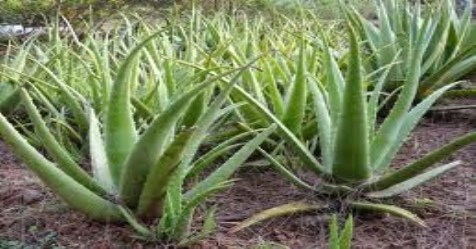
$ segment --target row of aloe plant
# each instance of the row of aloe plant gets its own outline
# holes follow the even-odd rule
[[[430,94],[417,100],[425,65],[426,49],[434,40],[429,38],[436,26],[429,18],[415,22],[413,33],[404,40],[407,52],[394,54],[392,60],[374,68],[365,67],[362,56],[368,53],[361,44],[370,42],[361,29],[361,18],[348,9],[345,24],[325,23],[329,25],[344,25],[348,30],[350,49],[330,37],[336,33],[323,29],[321,21],[314,15],[304,12],[296,22],[285,17],[271,25],[259,19],[235,19],[221,15],[207,19],[194,11],[188,21],[175,20],[157,28],[140,22],[132,23],[125,19],[125,29],[94,33],[82,41],[73,33],[68,39],[61,38],[58,31],[53,31],[50,38],[51,44],[29,41],[13,57],[7,56],[0,76],[9,83],[9,101],[4,102],[7,111],[21,104],[30,121],[18,120],[3,110],[0,119],[0,133],[13,149],[45,183],[74,208],[93,218],[111,221],[127,221],[144,237],[176,240],[185,246],[210,234],[214,228],[213,207],[206,212],[203,231],[192,231],[190,226],[194,211],[214,193],[230,185],[230,176],[256,151],[293,184],[314,192],[349,197],[339,203],[352,208],[386,212],[408,218],[423,226],[423,221],[411,212],[392,205],[378,204],[373,200],[394,196],[419,185],[461,164],[459,161],[430,169],[432,165],[475,140],[476,133],[469,133],[440,148],[403,168],[389,174],[391,161],[418,122],[438,98],[458,84],[453,83],[437,88]],[[246,220],[233,230],[239,230],[263,219],[295,211],[324,208],[308,203],[299,203],[277,208]],[[392,94],[385,92],[393,82],[389,80],[396,67],[409,66],[401,87]],[[326,180],[322,185],[315,186],[299,178],[294,170],[307,169]],[[393,100],[385,95],[395,96],[393,107],[382,123],[377,122],[381,106]],[[196,182],[191,181],[192,176],[201,176],[205,170],[227,156],[229,151],[236,151],[232,156]],[[90,158],[91,171],[78,162],[86,156]],[[402,53],[407,63],[400,63]],[[210,144],[214,147],[201,154]],[[297,158],[302,163],[293,165]]]

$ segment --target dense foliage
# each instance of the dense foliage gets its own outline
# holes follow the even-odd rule
[[[457,87],[473,68],[476,51],[471,43],[469,9],[460,17],[450,8],[449,0],[442,0],[436,9],[420,9],[420,5],[401,4],[394,0],[386,0],[377,5],[378,26],[350,6],[341,6],[340,19],[324,20],[312,9],[307,11],[299,5],[285,16],[272,6],[267,16],[251,16],[244,12],[225,11],[207,15],[192,6],[192,11],[174,12],[163,21],[153,24],[136,17],[126,17],[90,31],[81,30],[80,36],[67,21],[59,22],[40,36],[33,36],[21,42],[7,44],[0,66],[0,135],[42,181],[73,208],[96,220],[129,223],[143,238],[173,241],[183,246],[189,245],[211,234],[216,226],[213,216],[216,208],[208,205],[212,195],[231,185],[234,172],[250,158],[259,158],[293,184],[317,195],[331,195],[329,208],[315,205],[312,200],[284,205],[267,210],[244,221],[232,230],[237,231],[265,219],[291,213],[313,210],[336,211],[332,207],[383,212],[406,218],[421,226],[425,223],[415,213],[384,201],[418,186],[462,164],[459,160],[432,167],[476,139],[476,131],[465,134],[405,166],[393,169],[392,160],[419,122],[438,99]],[[335,216],[330,223],[330,243],[333,248],[349,248],[352,235],[352,218],[348,219],[340,233]],[[307,171],[322,179],[317,187],[299,176],[301,171]],[[203,215],[202,229],[190,227],[197,211]],[[22,9],[26,1],[9,2],[9,10]],[[55,0],[33,8],[55,8]]]

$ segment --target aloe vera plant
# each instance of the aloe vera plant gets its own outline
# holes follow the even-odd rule
[[[328,75],[323,82],[315,78],[307,84],[312,94],[319,135],[320,155],[321,159],[320,163],[306,145],[298,139],[292,131],[261,103],[252,98],[248,93],[238,86],[236,88],[243,98],[247,99],[247,103],[268,118],[269,122],[276,122],[281,136],[306,168],[327,180],[323,185],[314,186],[301,179],[295,174],[293,169],[275,157],[279,152],[270,155],[265,150],[260,150],[277,170],[297,186],[318,193],[349,195],[344,204],[356,209],[380,211],[407,218],[422,226],[424,222],[415,215],[408,211],[393,205],[379,204],[372,203],[371,199],[392,197],[418,186],[462,164],[460,160],[430,169],[431,166],[472,142],[476,141],[476,131],[466,134],[395,171],[390,171],[391,162],[417,123],[436,100],[457,83],[450,84],[440,88],[412,108],[412,105],[417,95],[424,51],[429,42],[427,33],[432,32],[431,23],[427,22],[423,23],[412,43],[407,64],[409,72],[393,106],[387,117],[379,124],[377,120],[381,91],[385,86],[387,77],[392,68],[388,67],[381,71],[374,90],[367,95],[363,76],[362,53],[359,49],[359,39],[354,29],[349,25],[350,48],[347,66],[347,75],[343,75],[336,64],[328,48],[324,63]],[[291,212],[296,212],[297,205],[305,211],[310,207],[300,203],[285,208]],[[269,215],[256,215],[260,220],[272,217],[277,212],[283,215],[284,209]],[[256,223],[248,219],[247,224]],[[332,89],[343,89],[336,92]],[[366,199],[363,203],[360,198]]]
[[[43,142],[49,158],[44,156],[27,141],[1,113],[0,117],[0,132],[3,138],[41,180],[73,208],[94,219],[106,221],[127,221],[142,235],[148,237],[175,240],[185,245],[210,234],[214,229],[213,210],[206,215],[203,231],[192,231],[190,225],[194,213],[197,207],[213,193],[230,185],[229,177],[276,128],[271,126],[245,144],[242,136],[227,143],[230,144],[238,142],[243,145],[235,154],[219,166],[209,175],[185,191],[182,189],[188,174],[193,170],[197,174],[207,166],[202,164],[200,169],[195,169],[195,155],[211,126],[223,115],[231,111],[234,107],[222,107],[239,76],[250,64],[237,69],[232,69],[213,77],[205,77],[202,82],[190,86],[181,93],[174,95],[174,99],[139,132],[133,117],[134,111],[131,101],[131,93],[130,76],[134,69],[131,65],[139,58],[144,47],[158,35],[153,34],[134,48],[123,61],[114,80],[104,116],[104,128],[92,108],[85,106],[84,112],[88,113],[89,146],[92,171],[92,176],[78,164],[67,150],[62,147],[48,127],[30,95],[28,84],[19,89],[21,99],[35,129],[35,133]],[[181,128],[178,124],[191,102],[203,92],[213,90],[215,84],[219,80],[226,82],[223,90],[207,104],[207,109],[197,120],[193,126]],[[153,220],[158,218],[160,222],[151,227],[141,224],[143,220]],[[228,151],[223,151],[217,155],[222,155]]]
[[[469,1],[461,16],[457,14],[452,0],[436,1],[432,8],[422,10],[418,2],[415,7],[408,1],[380,0],[377,7],[378,19],[377,23],[367,19],[354,12],[350,22],[363,36],[368,48],[373,53],[373,59],[368,62],[375,69],[388,65],[393,62],[396,57],[399,62],[391,70],[387,79],[386,90],[393,90],[401,86],[407,76],[411,71],[405,59],[410,57],[411,47],[416,40],[416,34],[427,25],[431,31],[427,33],[425,38],[428,42],[421,48],[424,52],[421,62],[421,69],[419,73],[420,81],[417,98],[421,99],[431,94],[440,88],[462,78],[476,69],[476,47],[472,44],[465,43],[471,32],[472,5]],[[474,89],[449,90],[448,96],[453,91],[457,92],[458,96],[473,95]]]

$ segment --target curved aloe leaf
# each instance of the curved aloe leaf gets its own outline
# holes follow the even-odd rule
[[[123,207],[119,207],[119,209],[125,219],[132,227],[138,234],[146,238],[154,238],[154,234],[147,226],[143,224],[138,220],[136,218],[132,212]]]
[[[329,237],[329,247],[333,249],[350,249],[351,247],[351,242],[353,234],[353,219],[351,215],[348,217],[342,230],[343,231],[339,231],[339,228],[337,219],[337,215],[333,214],[329,223],[330,236]]]
[[[375,182],[368,184],[364,189],[377,191],[378,190],[382,190],[409,179],[418,175],[434,164],[443,159],[447,157],[456,151],[476,141],[476,131],[468,134],[461,136],[455,139],[451,142],[435,150],[421,158],[413,162],[407,166],[379,179]]]
[[[422,101],[403,117],[399,122],[401,123],[396,137],[394,137],[394,140],[388,143],[386,153],[380,156],[381,160],[378,164],[372,165],[375,171],[381,171],[387,168],[390,164],[392,160],[408,136],[415,127],[425,113],[428,111],[435,101],[447,91],[458,83],[454,83],[446,86],[432,93],[432,94]]]
[[[106,151],[111,172],[112,178],[116,186],[119,186],[122,172],[122,166],[136,141],[136,132],[130,100],[131,96],[130,89],[130,82],[132,71],[138,69],[133,67],[138,56],[142,49],[160,33],[160,32],[150,36],[134,48],[125,59],[118,71],[118,73],[112,87],[108,102],[105,126],[105,133]]]
[[[29,116],[34,124],[36,132],[43,142],[43,144],[48,152],[58,164],[58,167],[75,180],[89,189],[99,194],[105,194],[105,190],[96,183],[71,157],[67,151],[61,146],[47,127],[47,126],[26,90],[22,88],[19,92],[24,103]]]
[[[381,164],[389,148],[388,143],[392,143],[398,135],[404,119],[414,100],[418,88],[421,70],[421,63],[426,43],[425,44],[424,36],[428,31],[428,24],[426,21],[418,34],[416,42],[412,46],[410,57],[409,72],[402,90],[397,101],[388,116],[383,123],[375,136],[371,144],[371,165],[374,167]]]
[[[93,110],[90,110],[89,119],[90,126],[89,131],[89,149],[91,158],[91,162],[92,172],[94,177],[99,184],[106,190],[110,193],[116,193],[117,189],[113,181],[110,171],[101,131],[100,129],[99,122]]]
[[[227,84],[226,86],[216,98],[209,106],[206,111],[195,124],[196,129],[190,142],[187,146],[183,159],[179,165],[168,189],[168,193],[170,197],[170,201],[168,206],[174,207],[171,212],[176,212],[170,217],[178,217],[182,209],[183,192],[182,187],[184,180],[192,169],[191,166],[194,158],[201,144],[207,136],[207,132],[215,121],[222,115],[227,113],[223,111],[228,108],[221,109],[221,107],[228,98],[230,93],[238,82],[243,72],[261,57],[256,58],[240,68],[237,68],[238,73],[228,81],[222,78],[221,81]]]
[[[459,62],[459,63],[452,66],[451,69],[441,74],[440,78],[434,82],[433,83],[430,89],[425,92],[422,93],[423,96],[428,94],[432,89],[436,89],[449,82],[451,82],[459,79],[465,75],[472,72],[476,69],[476,55]]]
[[[213,163],[213,162],[222,156],[233,151],[237,148],[242,146],[244,144],[240,143],[236,143],[238,144],[233,144],[229,145],[226,147],[217,147],[202,157],[192,166],[190,171],[187,175],[187,178],[193,177],[198,175],[200,173],[207,167],[214,164]]]
[[[354,208],[360,210],[366,210],[376,212],[381,212],[386,213],[407,219],[416,224],[423,227],[427,227],[426,226],[425,222],[416,215],[402,208],[392,205],[379,204],[363,202],[352,202],[351,205]]]
[[[283,123],[264,106],[256,100],[244,90],[238,86],[235,86],[236,93],[240,94],[244,99],[264,116],[268,121],[276,124],[286,142],[291,146],[304,162],[304,166],[308,168],[314,172],[318,174],[329,173],[315,158],[311,152],[307,148]]]
[[[409,190],[422,184],[427,182],[436,177],[462,164],[461,160],[456,162],[450,163],[436,168],[422,174],[416,176],[405,181],[401,182],[386,189],[376,192],[372,192],[365,195],[374,198],[380,198],[391,197],[399,194]]]
[[[326,79],[326,87],[329,97],[329,109],[331,116],[331,120],[335,125],[338,121],[338,115],[340,112],[345,82],[344,77],[339,67],[332,54],[330,47],[325,42],[325,47],[324,56],[323,60],[324,66],[327,70],[325,75]],[[336,127],[333,128],[332,137],[335,133]],[[326,39],[323,40],[326,41]]]
[[[420,94],[424,94],[427,89],[434,88],[435,84],[440,83],[442,78],[446,78],[445,75],[452,75],[453,68],[460,63],[465,60],[472,56],[476,51],[476,44],[474,44],[462,51],[455,57],[449,61],[444,65],[437,71],[435,72],[430,76],[426,78],[421,82],[420,93]]]
[[[75,94],[74,90],[64,82],[50,69],[37,60],[32,60],[41,68],[42,68],[55,83],[58,87],[66,100],[66,104],[70,106],[72,112],[80,127],[85,128],[87,127],[88,121],[87,114],[83,109],[81,103],[78,99],[78,94]]]
[[[133,148],[123,167],[123,171],[121,180],[120,191],[121,196],[129,207],[135,207],[137,204],[145,182],[151,167],[156,163],[164,149],[163,147],[167,141],[167,139],[175,124],[186,109],[189,103],[199,94],[221,77],[215,77],[191,89],[175,101],[155,119],[146,131],[142,135]]]
[[[322,206],[309,204],[301,202],[294,202],[279,206],[268,209],[254,215],[241,222],[230,230],[231,233],[234,233],[244,229],[257,223],[273,218],[300,213],[310,212],[319,210],[323,208]]]
[[[11,146],[13,150],[41,180],[73,208],[85,214],[94,219],[101,220],[122,220],[123,218],[119,210],[117,205],[103,198],[92,192],[59,169],[51,162],[46,159],[25,140],[13,127],[1,113],[0,115],[0,132],[7,143]]]
[[[153,216],[161,211],[163,199],[165,195],[166,189],[173,173],[178,164],[183,157],[183,154],[187,144],[193,133],[193,130],[189,130],[183,132],[175,138],[173,142],[169,145],[167,149],[159,159],[151,168],[144,185],[139,201],[137,212],[139,216],[148,215]]]
[[[300,187],[306,190],[309,190],[317,192],[317,189],[313,187],[299,178],[294,173],[289,170],[277,160],[270,155],[264,150],[260,148],[258,149],[260,153],[265,156],[270,163],[271,163],[272,167],[291,182],[298,187]]]
[[[245,162],[248,158],[259,146],[265,139],[275,131],[277,125],[272,125],[262,132],[253,139],[246,144],[237,152],[216,170],[202,181],[195,186],[184,194],[184,199],[189,200],[202,193],[207,191],[207,189],[212,188],[217,185],[229,178],[236,170],[241,164]]]
[[[185,247],[190,246],[197,242],[201,240],[203,240],[214,232],[217,228],[217,224],[215,220],[216,207],[213,207],[205,213],[203,221],[203,227],[201,231],[197,234],[192,237],[183,240],[177,245],[180,247]]]
[[[204,202],[208,198],[212,195],[220,191],[228,188],[232,186],[233,181],[228,180],[218,183],[220,184],[216,185],[197,195],[192,199],[187,201],[179,214],[175,224],[174,231],[174,237],[179,239],[183,239],[190,233],[192,220],[195,210],[199,204]]]
[[[318,86],[319,82],[310,82],[309,84],[310,92],[312,93],[314,102],[315,110],[315,114],[317,122],[316,124],[319,136],[319,141],[323,164],[323,166],[327,168],[330,171],[333,161],[333,135],[335,128],[332,124],[331,116],[329,112],[329,107],[326,103],[323,91]]]

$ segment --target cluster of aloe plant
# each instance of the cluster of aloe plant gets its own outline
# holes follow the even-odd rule
[[[374,90],[367,94],[366,87],[362,73],[362,53],[359,49],[359,41],[355,31],[349,25],[350,46],[346,76],[341,72],[328,47],[325,47],[324,69],[327,75],[321,80],[310,77],[307,83],[309,92],[312,96],[318,134],[316,138],[319,143],[321,162],[317,160],[316,156],[296,134],[289,127],[262,104],[238,86],[236,88],[254,109],[267,117],[269,121],[277,124],[281,137],[294,152],[306,168],[328,181],[316,187],[308,183],[298,177],[286,161],[276,159],[279,151],[268,152],[260,148],[262,153],[276,169],[292,182],[298,186],[317,193],[345,195],[349,196],[343,204],[356,209],[364,209],[387,212],[399,216],[405,217],[421,225],[423,221],[410,212],[396,206],[370,202],[372,199],[392,197],[420,185],[461,164],[460,160],[427,170],[434,164],[450,155],[457,150],[476,141],[476,132],[466,134],[395,171],[389,173],[389,168],[393,159],[417,123],[437,99],[458,83],[453,83],[438,89],[415,106],[412,106],[417,95],[423,55],[427,34],[431,30],[429,25],[425,25],[418,32],[416,41],[411,45],[409,72],[390,112],[381,123],[377,123],[377,116],[382,92],[392,67],[388,67],[378,74]],[[255,215],[235,229],[240,229],[266,218],[276,216],[276,212]],[[299,209],[305,210],[316,209],[315,205],[299,205],[298,209],[295,205],[286,205],[277,213],[284,214],[288,208],[292,213]]]
[[[376,199],[392,197],[418,186],[463,163],[457,161],[430,168],[435,164],[476,140],[476,131],[466,134],[397,170],[391,170],[392,160],[423,116],[439,98],[459,85],[458,79],[473,66],[475,51],[473,46],[464,49],[464,37],[469,24],[467,11],[460,20],[452,10],[440,7],[437,17],[410,11],[410,6],[391,0],[378,4],[380,25],[375,26],[352,9],[344,8],[344,22],[322,21],[314,14],[301,10],[297,20],[274,14],[271,24],[259,17],[217,15],[206,18],[194,10],[185,21],[173,17],[164,25],[149,25],[138,19],[124,18],[122,27],[92,33],[80,39],[66,22],[67,38],[55,27],[44,42],[33,38],[6,54],[0,68],[1,93],[0,135],[41,180],[73,208],[94,219],[127,222],[144,237],[173,240],[184,246],[208,236],[214,229],[214,207],[205,208],[208,197],[232,184],[231,176],[252,155],[260,157],[292,183],[314,193],[334,196],[339,205],[350,208],[384,212],[404,217],[424,226],[424,221],[409,211]],[[273,208],[248,219],[232,230],[237,231],[264,219],[289,213],[330,208],[313,205],[311,200]],[[334,220],[331,225],[332,248],[349,248],[352,224],[349,218],[340,237]],[[300,178],[296,172],[305,169],[324,179],[316,186]],[[193,230],[190,225],[197,208],[205,213],[202,231]],[[344,26],[347,39],[342,39],[323,25]],[[432,75],[443,75],[444,79],[435,83]],[[390,110],[381,112],[383,106]]]
[[[39,177],[48,186],[71,206],[94,219],[110,221],[128,220],[143,236],[174,239],[186,244],[211,232],[213,220],[210,216],[205,219],[204,231],[193,234],[190,230],[190,223],[195,209],[206,198],[213,193],[229,185],[228,178],[274,130],[273,125],[266,129],[259,135],[252,139],[207,177],[186,191],[181,190],[189,172],[199,173],[204,168],[197,169],[195,154],[211,126],[235,106],[221,108],[236,81],[237,75],[227,80],[227,76],[239,73],[250,65],[237,69],[233,69],[214,77],[206,77],[207,72],[196,72],[204,78],[190,86],[180,94],[176,94],[167,106],[140,127],[135,124],[130,91],[134,63],[142,50],[156,35],[152,35],[133,49],[122,63],[115,78],[108,97],[107,106],[103,111],[104,127],[99,121],[93,108],[86,103],[78,111],[87,116],[90,158],[92,176],[88,174],[59,142],[51,132],[28,92],[32,86],[27,84],[18,87],[21,100],[38,136],[46,149],[49,159],[44,156],[27,141],[7,120],[4,116],[0,114],[0,132],[3,138]],[[206,104],[207,110],[190,126],[184,126],[184,116],[192,101],[203,93],[213,91],[215,82],[220,79],[227,81],[226,89]],[[160,217],[160,221],[153,229],[140,224],[139,219],[146,219]],[[229,144],[240,142],[247,137],[242,135],[225,142]],[[78,94],[76,103],[84,100]]]
[[[411,45],[416,42],[418,31],[424,26],[429,26],[429,31],[425,37],[427,41],[425,46],[420,48],[425,51],[421,60],[420,83],[418,90],[418,98],[421,99],[429,95],[441,87],[452,83],[462,78],[470,72],[476,69],[476,45],[465,42],[470,39],[472,12],[472,1],[468,3],[461,16],[457,14],[454,1],[450,0],[435,1],[433,8],[423,10],[419,4],[412,4],[408,1],[400,1],[392,0],[388,1],[378,1],[378,22],[366,19],[355,11],[351,22],[355,29],[359,31],[364,38],[367,47],[374,57],[367,63],[375,69],[389,65],[397,60],[397,64],[393,66],[388,77],[387,89],[392,90],[402,86],[406,76],[410,71],[407,61],[411,54]],[[447,94],[462,96],[474,96],[474,86],[469,89],[452,90]]]

